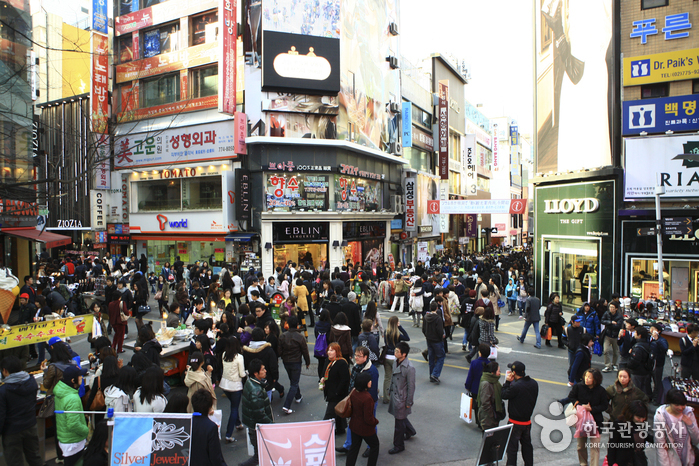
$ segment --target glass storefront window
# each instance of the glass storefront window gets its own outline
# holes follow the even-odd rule
[[[337,211],[370,211],[374,210],[379,211],[382,207],[382,182],[360,178],[341,175],[335,175],[335,203]]]
[[[181,207],[180,202],[180,180],[151,180],[147,182],[137,183],[137,195],[138,203],[137,205],[138,211],[157,211],[180,210]]]
[[[180,90],[179,73],[161,76],[147,80],[141,81],[142,107],[149,107],[177,102],[180,98]]]
[[[663,263],[664,267],[663,274],[664,292],[672,301],[679,300],[686,303],[699,301],[699,262],[667,259]],[[656,259],[633,259],[631,263],[632,267],[630,275],[631,296],[646,300],[652,295],[657,296],[659,289],[658,264]]]
[[[547,240],[545,267],[545,273],[548,280],[548,286],[544,288],[547,292],[543,300],[547,302],[549,294],[555,292],[560,295],[562,305],[571,307],[578,308],[585,302],[598,299],[598,250],[599,246],[597,242],[570,239],[556,240]]]
[[[284,267],[289,260],[293,261],[300,265],[307,262],[311,263],[316,270],[323,264],[327,262],[327,251],[328,245],[325,243],[309,243],[307,244],[287,244],[274,246],[274,267]]]
[[[289,211],[303,209],[316,209],[324,211],[328,209],[329,203],[329,193],[330,175],[305,174],[299,173],[280,173],[278,174],[269,174],[267,178],[266,203],[268,211]]]
[[[192,18],[192,45],[198,45],[215,41],[217,29],[216,23],[218,22],[218,11],[214,11],[198,16]],[[206,27],[211,23],[215,29],[211,30],[212,26]]]
[[[143,58],[149,58],[161,54],[173,52],[178,50],[178,42],[179,22],[161,26],[144,32],[143,37]]]
[[[191,71],[192,94],[191,98],[197,98],[210,96],[218,94],[218,66],[216,65]]]
[[[155,271],[157,276],[167,261],[172,265],[175,262],[177,255],[186,265],[193,264],[197,261],[203,262],[206,261],[212,266],[212,257],[217,264],[225,260],[225,242],[217,241],[208,241],[204,239],[201,241],[176,241],[176,239],[167,241],[153,240],[147,241],[147,255],[149,262],[149,271]]]
[[[122,37],[118,39],[118,48],[119,46],[118,54],[119,52],[118,61],[120,63],[125,63],[129,62],[133,60],[133,41],[131,35],[127,35],[126,37]]]
[[[221,209],[223,200],[222,195],[222,186],[220,177],[195,177],[182,180],[182,210],[202,210]]]

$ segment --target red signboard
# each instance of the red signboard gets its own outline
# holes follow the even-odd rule
[[[116,66],[116,82],[120,83],[144,78],[187,68],[191,68],[215,62],[219,59],[216,43],[212,42],[190,47],[183,50],[158,55],[148,58],[133,61]]]
[[[115,31],[117,36],[133,32],[145,27],[151,26],[153,23],[152,7],[148,7],[116,18],[115,23]]]
[[[246,145],[247,129],[247,115],[239,111],[235,116],[235,133],[234,150],[236,154],[246,155],[247,153]]]
[[[150,107],[142,109],[138,109],[130,112],[123,112],[119,113],[119,121],[123,122],[144,119],[159,116],[177,114],[184,111],[191,111],[197,109],[216,108],[218,96],[214,95],[195,99],[192,99],[154,107]]]
[[[438,148],[439,158],[439,175],[441,180],[449,180],[449,105],[448,80],[444,80],[438,82],[439,98],[439,104],[438,108],[439,112],[438,118],[439,124]]]
[[[316,421],[293,423],[258,424],[257,437],[259,448],[258,460],[260,466],[286,465],[313,465],[336,466],[334,424],[331,419],[322,421]]]
[[[219,56],[218,68],[219,84],[219,95],[218,108],[219,112],[231,115],[234,115],[236,110],[236,89],[237,29],[236,0],[219,0],[219,12],[218,14],[219,22],[222,26],[219,40],[221,49]]]
[[[91,114],[92,128],[93,132],[103,134],[107,133],[107,126],[109,115],[108,86],[108,51],[109,42],[108,37],[93,32],[92,79],[91,94],[90,98],[91,104]]]

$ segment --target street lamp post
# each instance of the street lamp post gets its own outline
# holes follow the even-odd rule
[[[664,301],[664,279],[663,274],[662,235],[662,222],[660,198],[661,195],[665,194],[665,187],[659,182],[654,191],[655,199],[656,221],[656,232],[657,246],[659,287],[658,290],[658,298],[660,301]]]

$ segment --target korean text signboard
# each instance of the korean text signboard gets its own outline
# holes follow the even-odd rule
[[[699,97],[696,93],[682,96],[640,100],[623,102],[623,135],[638,135],[642,132],[662,134],[669,130],[676,132],[681,131],[694,131],[699,130],[699,115],[697,111],[697,103]]]
[[[522,214],[526,212],[527,206],[527,199],[505,199],[503,200],[450,200],[428,201],[428,214],[435,214],[444,215],[453,214]]]
[[[315,209],[322,210],[327,210],[328,206],[330,187],[330,177],[326,175],[305,174],[297,173],[290,174],[280,173],[270,173],[267,177],[267,188],[266,192],[267,206],[268,211],[288,211],[304,209],[311,210]]]
[[[405,197],[404,201],[405,207],[405,231],[412,232],[416,231],[417,219],[417,191],[416,189],[417,177],[407,177],[405,180]]]
[[[401,126],[402,128],[402,147],[412,147],[412,140],[413,136],[412,131],[412,102],[403,102],[402,105]]]
[[[92,27],[93,31],[103,34],[107,35],[108,33],[107,0],[93,0],[92,5]]]
[[[8,330],[3,330],[0,334],[0,350],[48,341],[51,337],[58,336],[64,338],[91,332],[93,316],[90,314],[69,318],[43,321],[21,325],[13,326]]]
[[[448,80],[443,80],[438,83],[439,96],[438,133],[439,175],[442,180],[449,180],[449,103]]]
[[[692,27],[690,21],[689,12],[667,15],[664,18],[664,27],[661,29],[665,40],[671,40],[689,37],[689,31]],[[641,44],[646,44],[648,36],[657,35],[658,31],[656,23],[656,18],[649,18],[632,22],[633,29],[630,34],[630,38],[640,38]]]
[[[107,132],[107,124],[109,116],[108,87],[108,64],[109,40],[107,36],[94,33],[92,39],[93,52],[92,59],[91,95],[90,98],[92,127],[93,132],[103,134]]]
[[[260,466],[293,465],[313,465],[336,466],[334,424],[332,420],[291,423],[257,424],[257,437]]]
[[[644,84],[682,80],[699,78],[699,48],[634,57],[624,58],[623,69],[623,86],[635,86]]]
[[[476,149],[476,136],[473,134],[468,134],[464,136],[464,144],[463,148],[464,154],[464,159],[462,165],[464,171],[465,185],[465,192],[467,196],[473,196],[477,194],[477,182]]]
[[[237,44],[237,25],[236,0],[219,0],[219,9],[218,16],[220,25],[218,73],[219,82],[218,87],[219,96],[218,101],[218,108],[219,112],[231,115],[235,114],[236,108],[236,74]]]

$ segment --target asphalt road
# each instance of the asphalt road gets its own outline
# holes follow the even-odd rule
[[[419,328],[412,328],[412,319],[406,314],[401,314],[401,323],[411,336],[409,357],[416,370],[416,391],[412,414],[409,418],[417,431],[417,436],[406,442],[406,451],[396,455],[387,455],[392,443],[394,419],[387,411],[388,404],[379,403],[377,411],[380,451],[379,465],[476,465],[482,434],[478,428],[459,419],[459,406],[469,365],[461,348],[463,329],[457,327],[446,358],[439,386],[429,383],[428,365],[420,353],[427,346]],[[497,336],[500,341],[498,358],[503,374],[500,382],[504,383],[506,364],[517,360],[526,364],[527,374],[539,382],[539,395],[535,413],[553,420],[550,424],[543,418],[545,426],[566,428],[561,416],[552,416],[548,410],[552,402],[565,396],[569,390],[566,383],[566,373],[568,365],[567,351],[556,347],[537,349],[532,346],[535,342],[532,328],[525,344],[520,344],[515,337],[521,333],[523,321],[514,316],[503,315]],[[325,409],[322,393],[318,389],[316,376],[302,376],[300,387],[304,397],[301,404],[292,404],[293,414],[287,415],[282,412],[283,402],[275,392],[272,404],[276,422],[297,422],[322,419]],[[532,433],[536,464],[578,465],[575,440],[566,448],[558,448],[559,452],[552,452],[542,446],[542,426],[533,422]],[[228,465],[234,465],[248,458],[245,431],[235,431],[236,442],[229,444],[222,440],[222,449]],[[222,393],[218,389],[218,406],[223,412],[223,424],[227,422],[230,406]],[[73,348],[84,357],[89,352],[86,340],[73,338]],[[280,382],[288,389],[288,379],[284,370],[280,370]],[[593,367],[603,368],[602,357],[593,356]],[[613,383],[615,374],[605,374],[604,387]],[[392,314],[384,309],[380,312],[384,325]],[[656,464],[654,452],[648,450],[649,464]],[[313,331],[309,328],[309,347],[312,355]],[[337,454],[337,464],[345,464],[345,455]],[[131,340],[136,336],[135,324],[130,324]],[[550,436],[554,443],[562,438],[560,432]],[[341,445],[345,438],[337,436],[335,445]],[[380,368],[380,388],[383,382],[384,370]],[[125,362],[131,358],[131,352],[123,354]],[[366,459],[360,457],[357,464],[365,464]],[[517,464],[523,464],[520,456]]]

